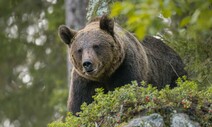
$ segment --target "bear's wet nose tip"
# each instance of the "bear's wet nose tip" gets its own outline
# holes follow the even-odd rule
[[[84,63],[83,61],[83,66],[86,72],[92,72],[93,70],[92,63],[89,61],[85,61]]]
[[[83,61],[83,67],[88,68],[93,64],[89,61],[85,61],[84,63]]]

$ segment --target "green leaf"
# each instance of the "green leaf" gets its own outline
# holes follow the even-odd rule
[[[137,37],[141,40],[144,38],[146,31],[146,27],[144,26],[139,26],[139,28],[135,30],[135,33]]]
[[[116,2],[112,5],[111,9],[111,13],[109,14],[113,17],[118,16],[121,12],[123,9],[123,8],[120,2]]]
[[[196,23],[196,21],[197,21],[200,14],[201,13],[199,9],[197,9],[192,16],[190,22],[192,24]]]
[[[188,16],[184,18],[183,18],[180,23],[180,27],[183,27],[189,24],[191,18],[192,17]]]
[[[172,11],[167,9],[163,9],[165,10],[162,10],[162,15],[166,18],[167,18],[171,17],[172,13]]]

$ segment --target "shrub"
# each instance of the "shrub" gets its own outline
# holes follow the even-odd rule
[[[137,115],[147,115],[151,113],[160,113],[164,118],[166,126],[170,123],[169,119],[172,113],[181,112],[189,114],[192,119],[198,122],[203,126],[212,126],[212,87],[210,87],[206,90],[199,90],[196,82],[183,79],[179,78],[177,81],[178,86],[174,89],[170,89],[168,85],[160,91],[156,88],[149,84],[142,83],[142,87],[138,86],[137,82],[132,82],[132,83],[116,89],[106,94],[105,95],[102,88],[96,89],[96,95],[93,96],[94,102],[88,105],[85,102],[81,107],[82,111],[78,113],[79,117],[77,117],[68,112],[68,114],[65,121],[57,121],[52,123],[47,126],[52,127],[74,127],[81,126],[79,127],[108,126],[121,126],[125,124],[129,120]]]

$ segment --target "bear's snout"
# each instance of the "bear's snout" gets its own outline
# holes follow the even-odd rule
[[[84,68],[86,72],[91,72],[95,69],[93,69],[93,65],[91,61],[87,60],[88,61],[84,61],[82,65],[83,65],[83,69]]]

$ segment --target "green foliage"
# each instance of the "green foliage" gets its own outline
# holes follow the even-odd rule
[[[74,127],[78,126],[82,127],[105,126],[121,126],[125,124],[129,120],[139,114],[145,115],[150,113],[157,112],[166,118],[165,120],[167,125],[169,122],[169,117],[172,113],[177,112],[184,112],[190,114],[194,120],[200,122],[202,126],[212,126],[212,86],[207,90],[203,90],[199,91],[197,82],[179,79],[177,82],[178,86],[171,90],[167,85],[167,87],[159,91],[154,87],[149,84],[142,83],[142,87],[139,87],[136,82],[132,82],[132,83],[116,89],[115,91],[104,94],[103,89],[100,88],[96,89],[97,95],[93,96],[94,102],[88,105],[84,103],[81,107],[82,111],[78,113],[79,117],[77,117],[69,113],[65,121],[66,122],[58,121],[54,122],[48,125],[50,127]]]
[[[63,1],[58,1],[56,5],[53,0],[34,0],[36,1],[28,0],[0,0],[0,26],[1,30],[0,35],[0,109],[0,126],[10,126],[33,127],[43,127],[50,121],[61,116],[66,110],[66,97],[68,92],[66,82],[66,66],[65,49],[60,48],[62,44],[60,43],[56,32],[59,25],[64,23],[65,18],[64,15]]]
[[[202,0],[191,0],[187,1],[183,0],[125,0],[121,2],[116,2],[112,5],[111,16],[120,16],[126,17],[127,21],[125,23],[126,27],[131,31],[135,32],[135,34],[140,40],[147,34],[160,36],[161,38],[178,52],[183,59],[186,65],[186,69],[188,70],[189,78],[199,82],[202,88],[212,85],[212,29],[212,1],[210,0],[200,1]]]
[[[156,0],[158,1],[152,0],[126,0],[122,2],[115,2],[112,6],[111,16],[125,15],[126,16],[128,20],[127,20],[126,24],[129,29],[133,30],[139,38],[143,38],[145,33],[148,32],[146,33],[154,34],[163,28],[164,28],[163,19],[164,18],[169,18],[173,19],[172,22],[175,26],[171,26],[170,28],[175,27],[175,31],[182,28],[186,26],[187,27],[189,31],[186,32],[191,33],[190,36],[195,35],[192,37],[196,37],[195,34],[196,34],[200,31],[205,31],[210,30],[212,24],[211,20],[212,22],[211,14],[212,16],[211,6],[212,2],[210,1],[201,1],[197,0],[187,1],[180,0],[182,1],[168,0]],[[207,19],[207,21],[204,20]]]
[[[134,31],[137,37],[141,39],[145,36],[146,32],[150,32],[151,34],[155,34],[158,30],[162,28],[163,24],[161,19],[157,17],[160,15],[161,11],[160,12],[161,7],[169,3],[163,3],[163,0],[156,1],[154,0],[146,0],[142,1],[136,0],[133,1],[127,0],[123,2],[116,2],[112,7],[111,16],[125,15],[127,18],[127,20],[126,25],[129,30]],[[167,7],[166,9],[167,10],[162,12],[166,12],[165,16],[170,16],[170,9],[169,11]]]

